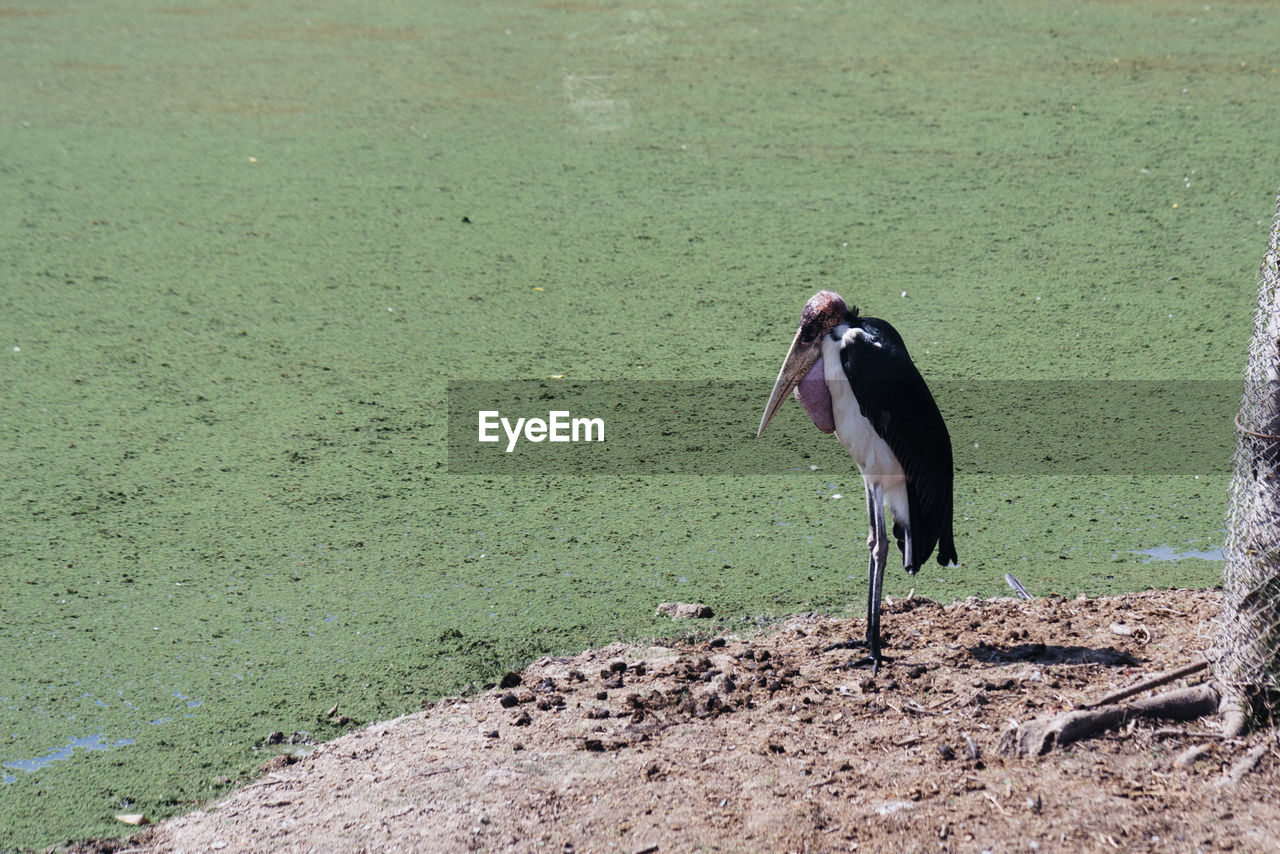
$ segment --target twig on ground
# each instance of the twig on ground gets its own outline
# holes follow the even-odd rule
[[[912,714],[926,716],[937,716],[939,713],[926,708],[922,706],[917,702],[913,700],[909,700],[903,707],[905,712]]]
[[[1200,739],[1219,740],[1228,738],[1221,733],[1210,732],[1204,731],[1195,731],[1169,727],[1152,730],[1149,734],[1151,738],[1177,738]]]
[[[1138,684],[1105,696],[1093,702],[1081,706],[1082,709],[1096,708],[1116,703],[1142,692],[1194,674],[1206,669],[1209,665],[1208,661],[1202,660],[1148,679]]]
[[[289,782],[288,779],[272,774],[268,779],[255,782],[247,785],[241,788],[246,789],[276,785]]]
[[[1260,744],[1251,749],[1228,770],[1220,780],[1215,783],[1215,788],[1232,787],[1239,784],[1241,780],[1257,766],[1262,757],[1270,747],[1270,742],[1268,741]]]

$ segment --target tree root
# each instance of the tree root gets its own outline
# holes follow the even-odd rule
[[[1017,757],[1037,756],[1049,752],[1055,746],[1062,746],[1117,728],[1134,719],[1153,718],[1186,721],[1216,712],[1222,701],[1222,693],[1215,683],[1210,682],[1196,686],[1172,691],[1124,704],[1113,703],[1059,714],[1053,717],[1036,719],[1007,729],[999,737],[996,750],[1003,755]]]
[[[1270,747],[1270,743],[1264,742],[1250,749],[1243,757],[1235,762],[1226,772],[1222,778],[1215,783],[1215,788],[1228,788],[1239,784],[1243,777],[1253,770]]]
[[[1217,713],[1223,723],[1221,733],[1197,733],[1168,729],[1156,730],[1155,735],[1234,740],[1243,735],[1249,727],[1253,705],[1246,693],[1236,686],[1211,681],[1126,703],[1121,702],[1141,692],[1199,672],[1209,667],[1206,661],[1185,666],[1108,695],[1077,710],[1013,725],[1000,734],[996,749],[1002,755],[1013,757],[1033,757],[1122,726],[1136,719],[1160,719],[1186,721]],[[1215,784],[1215,788],[1232,788],[1256,768],[1264,755],[1274,747],[1280,746],[1280,732],[1253,747],[1234,763]],[[1188,770],[1207,753],[1207,747],[1203,744],[1190,746],[1175,757],[1174,764]]]
[[[1243,735],[1248,726],[1252,704],[1238,689],[1227,685],[1221,692],[1221,698],[1218,711],[1223,717],[1223,732],[1225,737],[1237,737]]]

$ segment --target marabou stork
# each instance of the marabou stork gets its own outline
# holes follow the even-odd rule
[[[885,522],[886,500],[894,518],[893,532],[903,556],[903,568],[913,576],[937,548],[937,563],[947,565],[958,561],[953,538],[953,462],[949,435],[933,396],[910,358],[900,334],[885,320],[862,316],[836,293],[820,291],[805,304],[799,328],[774,385],[756,436],[760,436],[792,390],[819,430],[833,432],[858,465],[864,481],[870,529],[867,541],[870,550],[867,631],[868,662],[876,673],[881,662],[879,623],[883,577],[889,551]]]

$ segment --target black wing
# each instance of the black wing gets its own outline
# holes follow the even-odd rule
[[[957,562],[953,533],[953,461],[950,437],[940,412],[922,376],[911,361],[902,338],[888,322],[872,317],[857,317],[853,323],[864,330],[864,336],[846,340],[841,349],[841,362],[863,414],[897,457],[906,477],[914,565],[908,568],[912,573],[926,562],[936,546],[940,565]],[[903,533],[900,524],[894,523],[895,534],[901,549]]]

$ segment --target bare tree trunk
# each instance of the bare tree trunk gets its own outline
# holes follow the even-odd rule
[[[1280,493],[1280,207],[1260,270],[1261,280],[1240,408],[1236,419],[1237,440],[1230,491],[1225,552],[1223,613],[1219,619],[1213,659],[1216,678],[1224,691],[1223,709],[1229,729],[1242,730],[1249,718],[1267,714],[1280,694]]]

